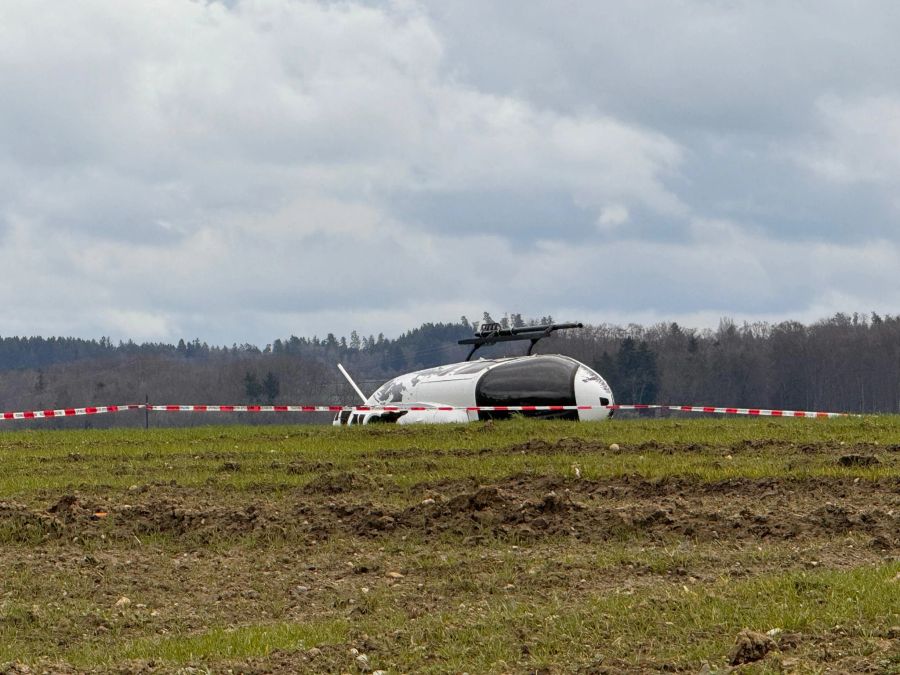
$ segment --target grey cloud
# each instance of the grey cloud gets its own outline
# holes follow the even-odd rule
[[[700,143],[685,163],[684,172],[691,178],[679,187],[679,195],[698,212],[710,217],[742,221],[747,227],[768,231],[775,237],[786,240],[852,242],[860,239],[895,238],[897,233],[895,212],[885,191],[869,184],[840,182],[827,184],[804,164],[811,159],[799,160],[793,157],[790,144],[774,148],[749,148],[744,145],[729,143],[715,149]]]
[[[538,102],[559,107],[597,107],[676,134],[686,129],[769,135],[792,134],[803,129],[821,92],[840,90],[859,92],[874,89],[895,89],[900,83],[900,49],[895,38],[900,19],[900,8],[889,0],[879,0],[853,5],[837,1],[791,3],[741,1],[708,3],[703,0],[567,3],[539,0],[525,4],[511,0],[488,4],[470,1],[447,3],[428,0],[428,10],[442,30],[450,54],[463,78],[491,91],[515,92]]]
[[[592,238],[596,236],[597,211],[577,204],[570,195],[562,191],[477,189],[466,190],[426,191],[398,193],[391,203],[392,210],[406,222],[423,223],[444,233],[457,232],[461,237],[487,231],[499,231],[514,234],[512,241],[530,247],[537,238],[557,238],[562,228],[565,238]]]
[[[349,193],[362,190],[552,189],[599,208],[609,199],[627,199],[665,210],[680,207],[677,199],[664,185],[664,175],[678,167],[679,148],[662,135],[603,115],[559,115],[521,101],[459,86],[444,73],[442,42],[432,26],[419,14],[342,5],[325,8],[312,3],[239,4],[231,11],[212,5],[166,5],[161,15],[170,19],[174,29],[163,31],[160,17],[97,2],[88,13],[70,10],[74,35],[43,55],[30,70],[40,83],[31,88],[29,78],[10,68],[2,79],[16,100],[5,112],[6,145],[14,162],[35,168],[34,179],[46,183],[45,193],[57,193],[59,173],[79,193],[90,194],[96,166],[144,181],[148,200],[165,207],[158,182],[171,184],[193,198],[201,211],[222,200],[208,174],[220,179],[222,193],[248,198],[254,187],[268,181],[270,197],[302,187]],[[22,33],[59,31],[59,24],[19,8],[25,26],[9,32],[30,53]],[[80,46],[92,28],[98,33],[84,55]],[[119,56],[111,67],[109,53]]]
[[[37,332],[162,339],[194,336],[225,343],[333,331],[398,332],[423,320],[445,320],[490,307],[537,315],[571,313],[570,318],[703,318],[719,313],[767,318],[852,309],[891,311],[897,277],[897,125],[900,53],[893,40],[898,9],[875,2],[867,13],[841,5],[760,3],[558,3],[270,2],[189,3],[166,0],[152,7],[97,0],[77,6],[15,0],[0,5],[0,238],[1,291],[17,303],[0,321],[0,334]]]
[[[821,179],[828,171],[859,172],[895,162],[860,137],[864,134],[883,148],[892,148],[890,123],[877,113],[875,100],[900,93],[900,48],[895,38],[900,19],[897,3],[876,1],[853,6],[838,2],[796,3],[745,2],[713,3],[686,0],[681,2],[571,3],[562,8],[558,3],[427,3],[428,9],[445,36],[448,53],[463,80],[490,90],[508,92],[561,111],[598,109],[662,132],[686,149],[684,161],[667,185],[698,215],[743,219],[778,236],[808,238],[884,237],[895,233],[895,200],[884,192],[835,182],[826,186]],[[797,164],[812,166],[820,175],[812,177]],[[845,123],[856,111],[855,135]],[[792,154],[803,156],[799,163],[787,157]]]

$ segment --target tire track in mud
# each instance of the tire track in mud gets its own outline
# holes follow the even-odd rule
[[[104,535],[113,539],[157,535],[194,538],[202,542],[248,535],[306,542],[340,536],[383,537],[398,533],[429,537],[451,536],[476,539],[494,537],[531,541],[549,537],[571,537],[588,542],[627,538],[691,538],[699,541],[798,540],[854,534],[869,535],[873,547],[890,550],[900,547],[900,479],[735,479],[713,483],[680,478],[653,480],[633,476],[604,480],[564,479],[520,474],[482,486],[472,480],[432,482],[408,489],[417,503],[400,506],[379,500],[379,492],[368,477],[343,473],[328,473],[277,500],[254,498],[246,494],[228,495],[201,488],[149,486],[117,498],[66,494],[43,509],[12,502],[0,502],[0,538],[7,541],[67,540]]]

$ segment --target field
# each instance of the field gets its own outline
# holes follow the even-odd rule
[[[0,673],[53,672],[402,672],[718,672],[736,665],[740,672],[900,672],[900,417],[830,420],[718,419],[623,420],[594,424],[518,420],[462,426],[337,428],[312,426],[212,427],[176,430],[34,431],[0,433]],[[744,628],[765,636],[745,636],[739,649],[734,646]]]

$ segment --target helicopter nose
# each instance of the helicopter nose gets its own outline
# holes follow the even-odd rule
[[[576,373],[575,380],[575,392],[576,404],[580,406],[597,406],[587,410],[578,410],[579,420],[585,421],[606,419],[611,416],[612,411],[605,406],[614,405],[614,399],[611,389],[601,376],[586,366],[581,365]]]

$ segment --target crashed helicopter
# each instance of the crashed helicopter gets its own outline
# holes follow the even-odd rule
[[[377,408],[373,410],[343,410],[333,420],[334,426],[379,423],[454,423],[507,418],[514,414],[530,417],[581,420],[601,420],[612,416],[613,394],[607,382],[591,368],[567,355],[531,354],[536,344],[556,331],[584,327],[580,322],[509,328],[496,323],[482,323],[472,337],[459,340],[459,345],[472,345],[465,361],[404,374],[388,381],[367,398],[340,363],[338,367],[363,401],[363,406]],[[480,347],[505,342],[530,340],[530,345],[525,356],[470,360]],[[515,412],[464,409],[483,406],[593,406],[589,409]],[[378,410],[378,406],[415,406],[417,410]]]

